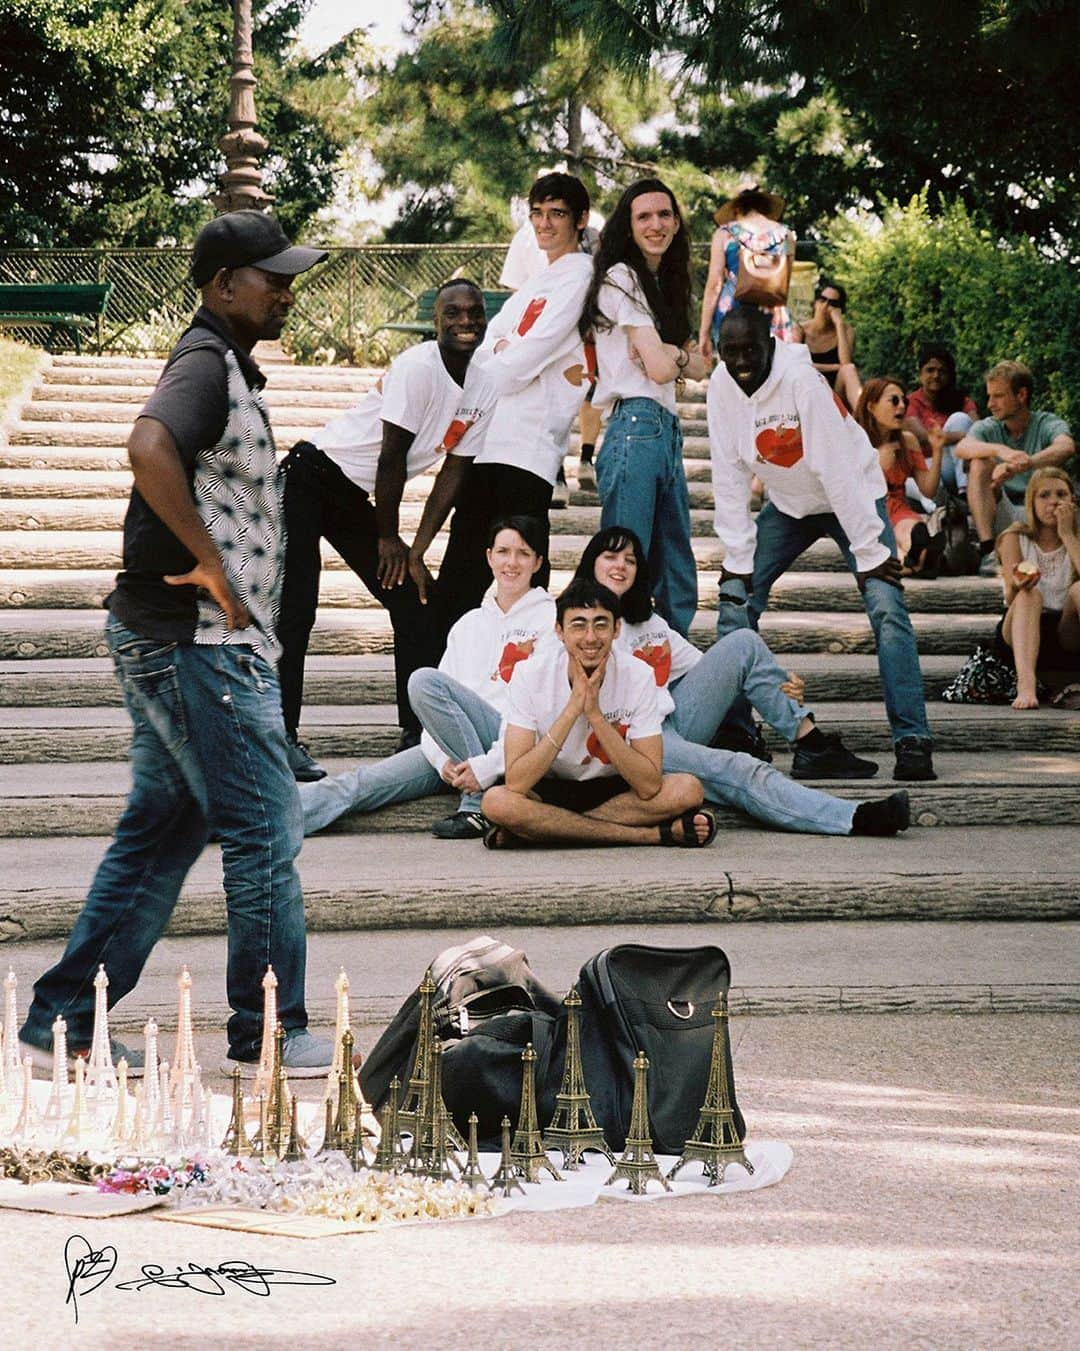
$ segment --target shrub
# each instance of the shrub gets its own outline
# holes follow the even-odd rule
[[[984,406],[983,372],[1000,359],[1017,359],[1030,366],[1036,377],[1035,407],[1051,408],[1080,431],[1080,299],[1072,263],[1045,259],[1028,239],[1000,240],[978,225],[961,203],[945,204],[937,215],[931,213],[925,192],[905,206],[888,205],[880,228],[866,220],[836,222],[829,233],[824,269],[849,289],[849,316],[857,331],[856,359],[863,377],[892,372],[914,383],[917,350],[924,341],[943,341],[955,355],[959,382]]]

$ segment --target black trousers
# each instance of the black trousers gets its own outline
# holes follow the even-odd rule
[[[548,557],[549,513],[553,488],[545,479],[518,467],[494,463],[477,465],[470,465],[458,494],[452,520],[447,548],[439,574],[439,594],[448,625],[479,605],[493,578],[485,557],[492,523],[503,517],[514,515],[528,515],[537,519],[541,527],[544,562],[532,584],[547,587],[550,574],[550,561]]]
[[[316,614],[321,566],[320,539],[327,540],[390,615],[394,633],[396,695],[399,723],[404,729],[419,730],[419,723],[408,702],[407,685],[413,670],[438,664],[445,647],[446,625],[437,596],[422,606],[415,584],[408,578],[398,587],[387,590],[378,581],[378,535],[374,507],[367,493],[351,481],[329,457],[308,442],[299,442],[285,458],[284,511],[287,535],[281,610],[277,633],[283,649],[278,668],[286,730],[295,737],[300,719],[305,658]]]

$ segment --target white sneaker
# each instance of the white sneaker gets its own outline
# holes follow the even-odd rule
[[[998,561],[993,551],[982,557],[978,571],[979,577],[996,577],[1000,575]]]

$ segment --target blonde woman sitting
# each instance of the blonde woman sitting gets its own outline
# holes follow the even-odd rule
[[[1012,706],[1018,710],[1037,708],[1036,675],[1043,670],[1070,671],[1080,669],[1080,540],[1077,534],[1076,507],[1072,483],[1067,474],[1059,468],[1045,468],[1034,471],[1025,491],[1025,519],[1010,526],[997,540],[1006,612],[995,633],[995,654],[1014,663],[1017,676],[1017,694]]]

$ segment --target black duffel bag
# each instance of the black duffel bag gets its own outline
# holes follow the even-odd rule
[[[682,949],[626,944],[607,949],[587,961],[580,971],[578,986],[581,999],[581,1045],[584,1076],[596,1117],[612,1149],[623,1149],[630,1120],[634,1083],[633,1061],[639,1049],[649,1058],[648,1107],[654,1149],[661,1154],[678,1154],[695,1126],[706,1095],[714,1031],[713,1004],[730,986],[730,966],[724,951],[714,946]],[[736,1103],[729,1044],[727,1050],[728,1090],[740,1139],[745,1133],[744,1121]]]

